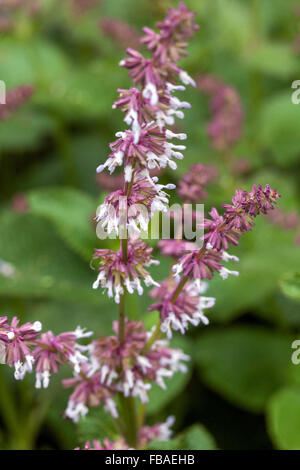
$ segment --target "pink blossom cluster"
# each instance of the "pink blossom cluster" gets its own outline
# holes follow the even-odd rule
[[[300,245],[300,219],[299,215],[297,211],[289,211],[287,212],[277,207],[273,211],[268,214],[268,219],[270,223],[281,228],[285,230],[296,230],[295,243],[296,245]]]
[[[91,355],[95,359],[94,363],[99,365],[101,373],[101,383],[114,387],[126,396],[138,396],[142,402],[148,402],[148,392],[153,382],[157,384],[163,389],[167,388],[163,379],[172,377],[176,371],[186,372],[186,366],[183,361],[189,360],[188,356],[178,349],[173,349],[168,346],[168,342],[164,340],[157,340],[150,347],[146,346],[152,333],[147,333],[143,326],[142,322],[134,322],[126,319],[124,338],[121,344],[118,334],[119,330],[119,325],[117,321],[113,325],[116,336],[105,337],[101,336],[95,341],[93,341]]]
[[[19,320],[15,317],[10,325],[6,316],[0,319],[1,360],[14,367],[16,378],[23,378],[26,372],[36,371],[36,388],[48,386],[51,374],[56,373],[61,365],[66,364],[72,368],[73,376],[63,380],[63,386],[72,389],[65,413],[66,417],[76,422],[87,415],[90,407],[101,406],[116,420],[122,419],[119,408],[123,406],[114,398],[121,396],[144,403],[148,402],[148,393],[153,383],[165,389],[166,380],[178,371],[186,373],[189,357],[180,350],[169,346],[168,340],[154,337],[154,330],[147,332],[142,323],[128,320],[123,313],[125,293],[143,293],[142,282],[147,286],[160,287],[152,278],[148,269],[153,264],[158,264],[152,257],[153,249],[139,238],[141,231],[146,229],[155,211],[166,211],[168,204],[168,194],[164,191],[176,188],[173,184],[161,185],[153,172],[165,168],[177,169],[176,161],[183,158],[184,145],[172,143],[172,139],[185,140],[185,133],[175,133],[165,126],[173,125],[175,117],[183,118],[183,109],[190,107],[189,103],[179,100],[173,92],[185,90],[183,85],[176,86],[177,77],[185,84],[195,84],[191,77],[176,64],[185,53],[187,42],[198,28],[194,25],[194,14],[181,3],[178,9],[170,9],[164,21],[158,24],[158,32],[145,28],[142,42],[148,49],[150,57],[146,58],[138,51],[127,49],[128,57],[120,64],[128,69],[135,86],[127,90],[119,90],[119,97],[114,106],[125,113],[125,122],[130,128],[116,134],[117,139],[110,144],[110,153],[106,161],[97,168],[98,173],[106,169],[112,174],[117,167],[123,167],[123,188],[117,188],[105,200],[97,212],[97,222],[109,233],[115,231],[120,237],[120,249],[116,251],[101,248],[95,250],[92,263],[99,273],[93,285],[95,289],[101,286],[119,305],[119,321],[113,323],[114,335],[107,337],[100,336],[86,345],[80,344],[77,339],[90,337],[91,333],[78,328],[73,332],[62,333],[56,336],[50,331],[40,334],[41,326],[39,322],[29,323],[19,326]],[[168,439],[173,418],[154,426],[140,425],[134,447],[144,447],[151,439]],[[108,440],[86,444],[85,449],[107,449],[128,448],[130,444],[126,434],[114,443]],[[123,237],[123,230],[128,231],[130,239]]]
[[[168,166],[174,170],[177,166],[173,159],[184,158],[180,150],[184,150],[185,146],[173,144],[167,141],[174,138],[181,140],[186,138],[186,134],[175,134],[171,131],[166,129],[166,125],[174,125],[174,117],[183,118],[182,109],[190,107],[189,103],[180,100],[172,94],[177,90],[184,90],[184,86],[175,86],[174,81],[177,76],[186,84],[196,85],[185,71],[181,70],[176,63],[185,52],[185,39],[189,39],[196,28],[194,24],[194,15],[181,3],[179,8],[170,10],[165,20],[158,24],[159,34],[147,28],[144,29],[145,35],[141,40],[153,55],[147,59],[139,52],[130,48],[126,50],[129,58],[124,59],[120,64],[129,70],[129,74],[136,86],[127,90],[119,89],[119,98],[112,107],[121,109],[125,114],[124,122],[132,129],[117,133],[118,139],[111,144],[111,153],[106,162],[98,167],[98,173],[106,168],[112,173],[116,167],[124,164],[125,172],[125,181],[131,181],[133,170],[136,165],[140,168],[164,168]]]
[[[82,364],[80,370],[75,372],[74,378],[66,379],[63,382],[64,387],[75,387],[70,397],[66,412],[66,416],[76,421],[87,414],[90,407],[98,406],[101,402],[104,407],[114,418],[118,417],[117,407],[113,399],[117,393],[121,393],[126,397],[130,396],[139,398],[143,404],[148,401],[148,393],[153,382],[157,383],[161,388],[167,388],[163,379],[172,377],[176,371],[186,372],[186,367],[183,361],[189,360],[188,356],[178,349],[168,348],[168,341],[158,340],[148,347],[148,341],[151,334],[146,331],[141,322],[134,322],[126,319],[124,337],[122,343],[118,335],[119,323],[114,321],[113,327],[116,335],[107,337],[101,336],[96,340],[92,341],[88,348],[89,361]]]
[[[161,323],[160,328],[171,339],[173,329],[184,334],[190,323],[195,326],[201,323],[208,325],[208,320],[203,310],[214,306],[215,298],[201,296],[207,290],[207,283],[202,280],[211,280],[217,272],[223,279],[227,279],[229,275],[238,276],[238,271],[230,270],[224,266],[224,262],[232,261],[236,262],[240,261],[237,257],[226,252],[231,245],[238,246],[239,239],[243,232],[253,229],[255,217],[260,214],[266,215],[272,211],[280,195],[268,185],[264,187],[255,184],[249,192],[239,189],[232,200],[232,204],[224,204],[225,211],[223,215],[219,214],[216,208],[211,209],[209,218],[205,218],[200,228],[204,228],[203,242],[202,246],[188,249],[186,240],[165,240],[160,249],[165,253],[180,259],[172,266],[173,278],[169,278],[151,291],[150,296],[159,301],[148,308],[150,311],[155,310],[159,311]],[[181,249],[181,256],[173,256],[179,254]],[[177,243],[176,252],[174,247]]]
[[[173,257],[177,259],[187,252],[195,249],[197,245],[194,242],[185,240],[186,239],[178,238],[176,239],[164,239],[159,241],[158,243],[158,247],[162,255],[167,256]]]
[[[39,11],[40,7],[40,0],[28,0],[25,2],[22,0],[2,0],[0,3],[0,32],[4,32],[13,30],[15,26],[15,17],[20,11],[24,11],[27,15],[33,16]]]
[[[129,25],[123,21],[119,19],[115,18],[103,18],[99,24],[100,29],[104,35],[112,39],[119,46],[123,47],[125,43],[127,47],[139,48],[139,37],[138,33],[135,28]]]
[[[197,288],[192,282],[186,282],[181,291],[175,299],[174,294],[177,284],[173,276],[161,282],[160,287],[155,287],[150,293],[150,297],[159,301],[149,307],[149,311],[158,311],[160,315],[161,324],[160,328],[162,332],[166,334],[168,338],[172,338],[172,331],[180,331],[183,335],[190,324],[197,326],[201,323],[207,325],[209,321],[204,312],[205,309],[213,307],[215,303],[215,298],[211,297],[207,297],[203,295],[208,287],[207,283],[201,283],[201,289]]]
[[[0,120],[7,119],[15,111],[20,107],[30,98],[34,91],[34,88],[30,85],[22,85],[9,90],[6,94],[6,104],[0,104]]]
[[[118,189],[106,197],[104,203],[99,207],[96,220],[106,230],[108,234],[115,232],[118,236],[122,225],[122,211],[126,217],[124,229],[133,238],[138,238],[143,230],[147,230],[149,222],[155,212],[160,211],[167,212],[169,196],[163,189],[172,189],[176,186],[172,184],[164,185],[158,184],[156,177],[151,178],[147,170],[136,170],[133,184],[129,194],[123,189]]]
[[[217,175],[217,168],[213,165],[204,165],[200,163],[195,163],[197,164],[192,165],[189,170],[183,177],[179,182],[178,193],[186,203],[198,203],[203,200],[207,197],[207,193],[205,189],[208,184],[216,179]]]
[[[90,9],[99,4],[103,1],[101,0],[72,0],[72,9],[74,13],[74,14],[79,16],[83,15],[90,10]]]
[[[239,96],[237,92],[234,88],[223,83],[213,76],[207,75],[201,75],[197,77],[196,82],[199,89],[204,93],[210,97],[210,106],[212,117],[208,125],[207,130],[209,136],[213,147],[218,150],[223,151],[230,150],[234,144],[238,141],[242,133],[243,117],[243,111]]]
[[[102,405],[114,418],[118,418],[118,410],[114,398],[119,392],[126,396],[138,397],[143,402],[148,402],[148,392],[154,382],[164,389],[166,385],[164,380],[173,376],[177,371],[186,372],[185,362],[189,360],[188,356],[178,349],[170,348],[166,340],[158,340],[149,345],[148,341],[152,334],[144,329],[142,322],[125,321],[125,333],[122,343],[118,335],[119,323],[114,321],[113,328],[117,335],[106,337],[102,336],[86,345],[78,343],[78,339],[91,337],[92,332],[86,332],[79,327],[73,332],[62,333],[56,336],[50,331],[40,334],[42,326],[40,322],[19,324],[19,319],[15,316],[9,324],[7,317],[0,317],[0,356],[1,362],[15,368],[15,379],[23,379],[26,373],[35,370],[36,377],[35,388],[48,388],[51,374],[55,374],[63,364],[70,365],[74,376],[63,380],[63,387],[68,388],[73,388],[65,413],[66,417],[76,422],[87,414],[90,407]]]
[[[125,114],[124,122],[131,128],[116,134],[117,139],[110,144],[111,152],[105,162],[98,166],[97,173],[107,169],[111,175],[117,167],[123,166],[124,172],[124,186],[107,196],[103,204],[98,208],[96,220],[103,230],[109,234],[113,232],[123,238],[121,231],[133,239],[138,238],[142,231],[146,231],[153,214],[158,211],[167,211],[169,195],[164,191],[176,188],[173,184],[160,185],[156,176],[151,176],[150,171],[167,167],[177,169],[176,159],[182,160],[185,146],[169,142],[173,139],[186,140],[186,134],[173,132],[165,126],[174,124],[174,117],[184,118],[182,109],[190,107],[189,103],[180,100],[172,93],[177,90],[184,90],[184,86],[174,84],[177,77],[186,84],[196,85],[188,75],[175,64],[186,52],[187,41],[198,28],[194,23],[194,15],[182,2],[177,9],[170,9],[164,21],[158,24],[158,33],[145,27],[141,42],[146,45],[151,54],[150,58],[145,58],[142,53],[132,49],[127,49],[128,58],[124,59],[120,65],[128,69],[135,86],[127,90],[123,89],[118,90],[119,96],[113,107],[121,109]],[[142,294],[141,278],[147,286],[156,284],[145,268],[153,263],[146,245],[129,241],[125,261],[122,248],[116,253],[96,249],[94,260],[99,258],[98,275],[93,288],[100,286],[106,288],[109,296],[114,296],[117,303],[125,291],[132,293],[136,290]]]
[[[2,346],[2,362],[6,363],[10,366],[15,368],[15,378],[19,380],[23,378],[27,370],[32,371],[32,366],[34,359],[30,347],[31,346],[35,345],[41,329],[41,322],[36,322],[32,324],[28,322],[20,326],[19,325],[19,321],[17,317],[13,317],[10,325],[7,317],[0,317],[0,339]]]
[[[86,347],[77,343],[78,339],[91,336],[92,332],[86,332],[79,327],[73,332],[62,333],[56,336],[50,331],[40,334],[42,327],[41,323],[37,321],[33,323],[27,322],[22,325],[17,317],[13,317],[12,321],[9,324],[8,317],[0,317],[1,362],[15,368],[15,379],[23,379],[27,372],[33,372],[33,365],[36,372],[36,388],[48,387],[51,373],[57,373],[60,365],[67,363],[73,368],[75,372],[80,372],[81,364],[87,361],[86,357],[83,353]]]
[[[107,290],[108,297],[114,297],[116,303],[120,303],[120,295],[124,294],[125,290],[131,294],[136,290],[140,296],[143,294],[143,288],[141,282],[142,279],[146,286],[157,285],[146,268],[154,264],[158,264],[158,261],[152,259],[151,256],[153,249],[149,247],[146,243],[140,240],[129,241],[128,243],[126,260],[124,260],[122,247],[118,252],[106,249],[96,249],[93,258],[93,262],[97,261],[97,268],[99,272],[98,276],[92,287],[96,289],[100,286]]]
[[[119,89],[119,97],[114,106],[125,113],[125,122],[130,128],[116,134],[117,139],[111,143],[108,158],[97,168],[98,173],[106,169],[110,174],[122,166],[122,187],[116,187],[98,209],[96,220],[108,234],[115,232],[120,238],[120,249],[96,248],[91,264],[98,274],[93,284],[94,289],[102,288],[118,304],[119,318],[113,324],[113,334],[109,336],[100,335],[86,344],[87,339],[93,334],[79,327],[74,331],[54,335],[51,331],[42,334],[40,321],[21,323],[15,316],[10,323],[7,317],[0,317],[0,361],[14,367],[16,379],[22,379],[26,373],[35,370],[37,388],[48,387],[51,374],[55,374],[64,363],[72,369],[72,377],[63,380],[63,387],[72,389],[64,415],[75,422],[85,417],[91,407],[103,406],[120,430],[120,438],[114,441],[108,439],[89,441],[84,445],[84,450],[111,450],[135,448],[145,448],[152,439],[168,440],[171,434],[172,416],[164,423],[148,426],[143,423],[143,408],[149,397],[149,391],[154,383],[164,389],[168,380],[177,372],[186,373],[189,356],[179,349],[170,347],[169,340],[175,330],[184,333],[190,325],[209,324],[205,310],[213,307],[215,299],[204,295],[209,282],[217,272],[224,280],[230,275],[238,276],[238,272],[227,269],[223,263],[230,261],[239,261],[237,257],[228,253],[229,245],[237,245],[241,234],[253,229],[255,216],[270,214],[280,195],[268,185],[264,187],[255,185],[248,192],[238,188],[231,204],[223,204],[224,213],[220,214],[214,207],[198,229],[204,230],[201,247],[193,240],[161,240],[159,244],[162,253],[176,259],[170,277],[159,284],[151,276],[149,266],[159,263],[152,258],[153,248],[141,240],[141,232],[146,230],[154,213],[168,210],[168,197],[166,190],[175,189],[173,184],[162,185],[151,171],[177,167],[175,160],[182,160],[185,147],[170,142],[173,138],[184,140],[187,135],[166,128],[174,124],[174,117],[183,118],[183,110],[191,105],[174,97],[174,91],[184,90],[184,86],[175,84],[178,78],[184,85],[195,84],[192,78],[178,66],[177,62],[186,52],[187,41],[198,28],[194,23],[194,15],[182,2],[177,9],[170,8],[165,19],[157,25],[158,32],[145,28],[141,41],[147,48],[150,57],[130,48],[121,65],[128,70],[135,86],[127,90]],[[212,133],[217,149],[231,146],[238,136],[236,125],[241,116],[236,96],[228,87],[215,97],[213,108],[218,118]],[[141,321],[131,321],[126,316],[126,294],[143,293],[143,284],[153,288],[149,295],[157,301],[148,309],[159,311],[159,323],[148,332]],[[216,175],[213,167],[195,164],[179,184],[179,193],[185,201],[196,203],[205,197],[205,187]],[[136,420],[134,412],[129,426],[137,426],[134,438],[128,431],[128,423],[122,419],[124,404],[133,407],[140,406],[142,419]],[[83,337],[85,344],[79,342]]]

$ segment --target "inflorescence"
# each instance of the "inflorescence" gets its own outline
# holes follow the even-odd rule
[[[141,40],[150,54],[146,57],[132,48],[127,49],[127,57],[119,64],[128,71],[135,87],[118,90],[119,96],[113,107],[119,109],[125,114],[124,121],[129,128],[116,134],[117,139],[110,144],[110,153],[106,161],[98,166],[97,173],[107,170],[111,174],[120,166],[123,170],[123,187],[112,192],[98,209],[96,219],[108,236],[114,231],[121,238],[119,251],[96,248],[91,266],[99,272],[92,288],[102,288],[119,306],[119,320],[113,323],[114,334],[108,337],[101,335],[86,344],[92,334],[79,327],[74,331],[54,335],[51,331],[41,333],[42,324],[38,321],[21,325],[15,316],[9,324],[8,317],[0,317],[0,360],[14,368],[16,380],[35,370],[37,388],[48,387],[51,375],[56,373],[64,363],[71,368],[73,376],[63,381],[63,386],[72,390],[64,416],[76,422],[87,414],[90,408],[101,405],[116,420],[120,419],[119,399],[138,398],[142,404],[147,402],[152,384],[165,388],[170,377],[178,371],[186,373],[189,356],[179,349],[170,347],[169,342],[174,330],[184,334],[189,325],[209,324],[205,310],[213,307],[215,298],[204,296],[209,282],[217,272],[223,279],[239,273],[223,266],[228,261],[238,261],[237,257],[228,253],[229,245],[237,245],[242,234],[253,229],[255,216],[269,213],[275,206],[279,194],[268,186],[253,186],[251,192],[238,189],[230,204],[223,204],[223,215],[214,207],[198,229],[203,231],[202,246],[187,240],[161,240],[159,246],[163,254],[172,256],[176,260],[169,278],[159,284],[151,277],[148,267],[158,263],[152,257],[153,248],[140,239],[141,232],[146,230],[154,213],[168,210],[169,194],[165,191],[176,188],[173,184],[162,185],[150,172],[155,169],[177,169],[177,161],[183,158],[184,145],[172,143],[172,139],[185,140],[186,134],[169,129],[174,123],[176,117],[182,119],[190,104],[177,98],[174,93],[185,89],[185,85],[195,86],[195,82],[177,63],[186,53],[187,42],[198,29],[194,22],[194,15],[182,2],[177,9],[170,8],[164,21],[157,24],[158,32],[146,27]],[[150,427],[141,423],[134,439],[129,439],[125,431],[115,443],[109,440],[86,442],[85,450],[145,448],[152,439],[170,439],[173,417],[165,422]],[[156,302],[148,309],[159,311],[159,325],[147,332],[142,322],[129,320],[124,313],[125,294],[143,293],[143,285],[152,287],[150,295]],[[199,164],[193,166],[179,184],[179,194],[185,201],[196,203],[206,197],[206,185],[216,177],[215,168]],[[129,233],[129,239],[120,235],[125,231]],[[166,334],[168,339],[163,339],[161,334]]]

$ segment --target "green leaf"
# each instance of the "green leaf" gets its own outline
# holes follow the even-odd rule
[[[86,192],[98,198],[100,188],[99,184],[97,184],[95,176],[96,167],[104,160],[108,150],[106,146],[100,138],[98,133],[92,131],[76,135],[72,135],[72,139],[70,139],[70,153],[72,156],[76,173],[79,177],[80,187]]]
[[[49,92],[50,88],[53,87],[53,91],[57,90],[57,84],[62,76],[68,69],[69,63],[63,49],[58,47],[53,43],[40,37],[38,38],[32,37],[27,40],[21,38],[11,37],[7,37],[1,41],[1,55],[0,59],[1,73],[1,78],[6,82],[8,87],[26,83],[35,84],[39,84],[38,95],[41,90]]]
[[[105,412],[103,408],[99,407],[95,408],[90,408],[88,415],[80,420],[77,426],[79,440],[82,445],[87,441],[100,440],[107,438],[113,441],[118,437],[114,423],[109,413]]]
[[[179,450],[181,445],[181,440],[179,436],[174,438],[167,441],[159,441],[157,440],[151,441],[147,447],[147,450]]]
[[[116,98],[116,89],[120,83],[127,84],[126,75],[122,81],[122,71],[117,68],[115,63],[108,61],[96,59],[97,61],[88,63],[83,67],[74,68],[54,78],[51,84],[46,83],[39,89],[39,93],[35,95],[35,102],[57,112],[64,120],[79,121],[87,119],[93,119],[105,116],[106,121],[118,117],[117,113],[113,115],[112,104]]]
[[[248,326],[232,327],[217,331],[208,331],[199,338],[196,344],[196,358],[200,376],[207,385],[233,403],[241,407],[254,412],[262,411],[270,396],[279,388],[284,385],[290,360],[290,352],[291,338],[287,335],[261,328]]]
[[[94,331],[93,339],[97,338],[99,334],[104,335],[108,335],[112,334],[112,323],[117,315],[117,309],[114,309],[112,302],[108,302],[104,296],[99,297],[99,305],[95,306],[88,303],[55,300],[49,299],[35,299],[31,301],[28,307],[28,313],[23,315],[18,312],[13,312],[11,308],[6,308],[5,311],[8,316],[12,317],[14,313],[21,317],[22,321],[34,321],[38,319],[43,324],[43,330],[52,330],[56,335],[64,331],[73,331],[79,325],[87,328],[88,331]]]
[[[63,238],[68,245],[87,260],[91,259],[93,253],[93,249],[98,243],[96,232],[92,222],[92,217],[95,213],[96,209],[96,202],[84,193],[72,188],[51,187],[51,188],[36,189],[27,194],[29,206],[32,213],[45,217],[53,223],[58,232]]]
[[[246,6],[236,0],[231,0],[227,3],[225,9],[222,0],[217,0],[214,4],[210,4],[210,14],[214,16],[214,23],[213,21],[214,31],[223,32],[214,37],[215,41],[220,47],[224,48],[224,46],[229,49],[238,52],[244,49],[251,37],[251,24],[249,14]]]
[[[213,450],[217,448],[215,441],[213,437],[210,433],[203,425],[199,424],[195,424],[183,432],[181,446],[180,448],[184,450]]]
[[[143,323],[146,329],[149,330],[157,325],[157,324],[159,320],[159,314],[157,311],[153,311],[151,312],[147,312],[143,317]]]
[[[23,151],[32,149],[47,135],[51,133],[55,130],[55,122],[50,116],[45,113],[29,108],[29,105],[25,104],[23,108],[16,111],[8,120],[1,121],[0,132],[0,146],[1,150],[12,151],[19,151],[21,148]]]
[[[159,450],[213,450],[217,448],[216,443],[213,437],[207,429],[201,424],[194,424],[172,439],[168,441],[153,441],[149,444],[148,449]]]
[[[300,274],[299,272],[297,273],[289,273],[284,276],[280,283],[280,288],[281,286],[282,291],[286,296],[292,298],[290,299],[300,300]]]
[[[267,421],[269,433],[276,447],[283,450],[300,450],[300,388],[294,387],[289,387],[281,390],[273,396],[268,406],[267,413]]]
[[[292,91],[273,95],[271,99],[266,100],[261,112],[258,138],[266,149],[270,150],[276,161],[281,167],[286,167],[296,162],[298,158],[300,125],[299,114],[299,105],[293,104],[291,98],[293,89]]]
[[[267,75],[282,78],[288,77],[297,70],[298,64],[290,44],[278,43],[261,43],[256,47],[248,48],[243,56],[243,58],[248,67],[261,72]]]
[[[98,291],[92,290],[92,283],[95,277],[95,273],[91,271],[88,265],[66,247],[62,240],[57,236],[50,222],[35,215],[29,214],[17,214],[5,211],[0,214],[1,231],[0,236],[0,258],[11,263],[15,267],[16,273],[14,277],[8,278],[0,275],[0,295],[14,295],[20,297],[42,297],[53,298],[62,300],[87,302],[94,306],[112,303]]]

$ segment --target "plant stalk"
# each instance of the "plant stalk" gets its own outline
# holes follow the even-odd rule
[[[121,393],[119,393],[119,399],[122,422],[119,421],[119,428],[121,429],[128,445],[136,449],[137,445],[139,432],[139,428],[135,400],[133,396],[126,397]],[[119,342],[121,346],[124,344],[125,324],[125,310],[126,292],[124,288],[124,293],[120,297],[118,312],[118,321],[119,319],[118,334]],[[120,239],[120,247],[122,251],[122,258],[125,264],[127,262],[128,252],[128,244],[127,231],[126,229],[125,238]],[[134,172],[133,172],[131,181],[125,185],[125,192],[128,198],[130,194],[134,179]],[[119,365],[122,369],[122,364]]]

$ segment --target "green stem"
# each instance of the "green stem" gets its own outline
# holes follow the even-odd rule
[[[188,280],[188,278],[187,277],[183,277],[179,283],[174,291],[171,301],[171,303],[174,303],[176,300],[181,291]]]
[[[2,417],[10,433],[14,436],[18,436],[20,432],[19,425],[19,421],[16,412],[16,408],[11,391],[8,386],[8,384],[5,376],[1,371],[0,376],[0,394],[1,396],[0,405]]]
[[[137,414],[136,409],[136,405],[134,397],[127,397],[126,399],[128,406],[129,411],[129,415],[128,444],[133,446],[131,447],[136,447],[137,445],[139,431],[138,426]]]
[[[124,340],[125,322],[125,298],[126,294],[124,290],[124,295],[123,293],[120,297],[119,308],[118,307],[119,315],[119,322],[118,335],[120,344],[123,345]],[[127,261],[127,256],[128,242],[127,238],[121,240],[122,256],[124,263],[128,262]]]
[[[135,399],[132,397],[126,397],[121,393],[119,393],[120,410],[123,420],[118,420],[118,426],[125,438],[128,445],[136,449],[139,433],[139,427],[138,423]],[[124,342],[125,324],[125,306],[126,294],[124,288],[124,293],[120,297],[118,312],[119,321],[118,332],[119,343],[122,346]],[[127,231],[124,238],[120,240],[120,247],[122,250],[122,258],[125,264],[127,262],[128,250],[128,246]],[[134,179],[134,171],[130,183],[125,184],[125,192],[128,198],[130,194]]]
[[[139,431],[135,400],[133,397],[126,397],[121,393],[119,394],[120,414],[122,419],[120,428],[121,428],[126,441],[129,446],[136,448],[137,446]]]
[[[119,317],[118,336],[120,344],[121,345],[123,345],[124,341],[125,321],[125,294],[124,294],[120,296],[120,301],[118,309],[119,311]]]
[[[122,255],[124,263],[128,262],[127,261],[127,254],[128,244],[128,240],[127,238],[123,238],[121,243],[122,249]]]
[[[145,403],[141,403],[139,410],[138,417],[138,426],[141,427],[142,427],[144,423],[146,407]]]
[[[160,338],[161,334],[160,325],[161,327],[161,321],[159,320],[153,333],[146,344],[146,345],[143,352],[144,353],[148,352],[151,347],[156,340]]]

